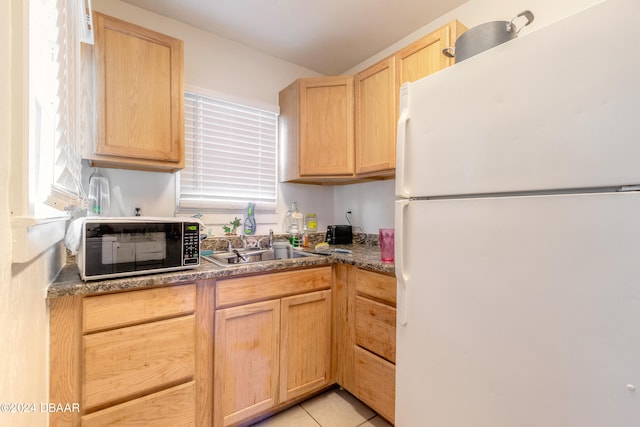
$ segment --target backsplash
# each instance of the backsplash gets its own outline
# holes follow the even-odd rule
[[[223,251],[227,249],[228,245],[227,240],[235,248],[242,248],[242,239],[238,236],[226,236],[224,237],[210,237],[201,242],[201,249],[206,250]],[[353,235],[353,243],[370,247],[374,247],[379,246],[379,239],[378,234],[368,234],[355,232]],[[265,243],[268,239],[269,235],[253,235],[246,238],[248,247],[253,247],[257,246],[257,242],[264,238],[260,243],[261,247],[265,247]],[[318,243],[326,241],[326,233],[309,233],[309,247],[312,248]],[[288,240],[288,234],[274,234],[273,241],[284,241]]]

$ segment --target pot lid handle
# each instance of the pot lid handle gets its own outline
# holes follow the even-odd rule
[[[525,10],[520,13],[515,17],[508,23],[506,28],[507,32],[511,32],[512,30],[516,28],[513,24],[514,20],[520,17],[524,17],[528,20],[527,21],[520,29],[516,30],[516,34],[518,34],[522,28],[532,23],[534,19],[534,17],[533,13],[529,10]]]

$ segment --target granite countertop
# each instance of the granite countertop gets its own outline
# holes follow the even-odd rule
[[[148,274],[107,280],[100,280],[84,282],[80,277],[75,263],[68,263],[47,290],[47,298],[53,298],[74,295],[89,295],[157,286],[180,282],[255,274],[268,273],[299,268],[305,268],[342,263],[381,273],[395,274],[394,263],[383,263],[380,259],[380,247],[355,243],[348,245],[332,245],[331,247],[351,250],[352,254],[336,253],[307,257],[267,261],[236,265],[228,267],[221,267],[201,259],[201,265],[194,269],[165,273]]]

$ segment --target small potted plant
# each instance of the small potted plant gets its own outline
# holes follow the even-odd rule
[[[224,231],[226,236],[232,236],[237,234],[236,232],[238,227],[240,226],[241,221],[239,218],[235,217],[233,221],[230,221],[230,225],[223,225],[222,227]]]

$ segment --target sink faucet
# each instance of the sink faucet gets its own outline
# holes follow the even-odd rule
[[[227,242],[227,251],[231,252],[233,249],[233,247],[231,241],[227,239],[223,238],[220,240]]]
[[[260,248],[260,244],[263,239],[268,239],[268,249],[271,249],[273,246],[273,231],[271,228],[269,231],[269,236],[267,236],[261,237],[258,241],[258,245],[257,243],[258,248]]]

